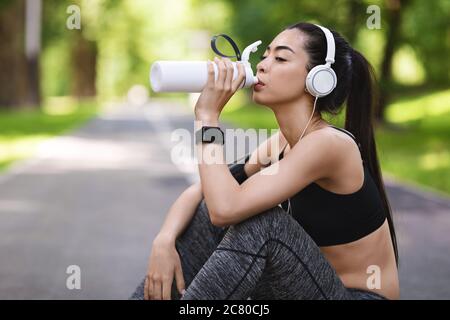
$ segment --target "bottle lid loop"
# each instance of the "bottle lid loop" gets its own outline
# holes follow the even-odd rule
[[[219,55],[223,57],[231,58],[235,58],[238,60],[236,61],[241,61],[241,54],[239,49],[235,42],[232,39],[232,38],[225,34],[221,34],[217,35],[214,35],[211,39],[211,47],[214,52]],[[225,55],[218,50],[216,46],[216,42],[218,37],[220,37],[220,36],[224,37],[231,45],[232,46],[234,50],[236,55],[232,56]]]

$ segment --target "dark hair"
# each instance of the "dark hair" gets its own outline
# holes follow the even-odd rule
[[[361,145],[361,155],[369,170],[376,184],[386,212],[388,222],[397,265],[398,265],[398,251],[396,235],[390,206],[384,186],[376,149],[372,119],[375,106],[375,78],[373,68],[361,53],[353,49],[345,39],[335,31],[331,31],[335,41],[335,62],[332,67],[337,77],[337,86],[330,94],[317,100],[316,108],[319,113],[325,112],[337,115],[346,101],[345,129],[351,132]],[[324,64],[327,50],[327,44],[325,35],[321,29],[313,24],[301,22],[287,27],[284,30],[296,29],[308,36],[303,47],[309,57],[309,62],[306,67],[308,72],[317,65]]]

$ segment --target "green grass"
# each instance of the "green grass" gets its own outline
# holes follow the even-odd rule
[[[391,130],[384,128],[377,131],[377,139],[382,167],[388,174],[403,180],[437,189],[450,195],[450,90],[436,92],[406,97],[402,98],[390,105],[386,115],[389,121],[399,126],[401,130]]]
[[[40,143],[49,138],[74,128],[82,124],[97,113],[98,109],[94,103],[80,103],[61,101],[59,108],[48,104],[43,110],[13,111],[0,111],[0,171],[4,170],[16,161],[30,157],[36,150]]]
[[[382,127],[377,129],[376,136],[380,160],[383,172],[399,180],[432,188],[450,195],[450,89],[441,91],[402,96],[393,102],[387,109],[387,118],[389,122],[395,124],[396,128]],[[246,105],[241,108],[228,111],[226,107],[221,115],[221,119],[243,128],[263,128],[270,129],[279,128],[271,110],[263,106],[255,105]],[[338,120],[333,122],[343,122]],[[342,114],[338,118],[342,118]]]

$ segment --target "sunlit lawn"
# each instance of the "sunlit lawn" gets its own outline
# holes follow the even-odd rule
[[[47,106],[41,111],[21,111],[17,112],[0,111],[0,170],[4,170],[15,161],[29,157],[35,152],[39,143],[51,137],[62,133],[67,130],[72,129],[80,125],[93,116],[97,111],[96,105],[92,103],[68,103],[62,101],[59,107],[53,107]]]
[[[430,187],[450,194],[450,90],[403,97],[390,105],[387,111],[387,117],[390,122],[397,125],[398,129],[382,128],[377,129],[377,141],[380,159],[383,171],[389,175],[401,180]],[[270,129],[278,127],[270,109],[261,106],[250,105],[231,110],[224,109],[221,119],[232,123],[239,127],[246,128],[265,128]],[[339,120],[333,122],[339,124]]]

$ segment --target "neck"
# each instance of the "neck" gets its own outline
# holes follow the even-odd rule
[[[304,130],[303,138],[309,133],[327,125],[326,121],[322,119],[320,115],[317,111],[317,104],[316,106],[316,110],[311,120],[308,125],[313,109],[314,101],[311,96],[307,96],[305,95],[299,100],[283,104],[278,104],[273,110],[279,126],[280,130],[291,148],[298,142]]]

